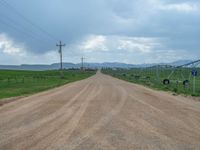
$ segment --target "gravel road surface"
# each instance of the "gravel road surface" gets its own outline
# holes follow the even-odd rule
[[[180,96],[173,96],[167,93],[156,91],[137,85],[116,79],[98,72],[97,74],[87,79],[73,83],[51,90],[20,99],[0,107],[0,150],[90,150],[200,150],[200,102]]]

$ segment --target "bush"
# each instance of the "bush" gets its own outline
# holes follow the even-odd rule
[[[123,74],[124,77],[126,77],[126,74]]]
[[[177,93],[179,91],[177,90],[179,89],[175,88],[174,87],[173,92]]]

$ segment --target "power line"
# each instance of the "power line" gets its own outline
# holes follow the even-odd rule
[[[15,13],[15,14],[19,16],[28,23],[39,30],[45,34],[51,39],[54,41],[56,41],[54,40],[58,41],[57,38],[52,35],[48,32],[38,25],[34,23],[23,15],[14,7],[10,4],[4,0],[0,0],[1,4],[2,4],[9,9]]]
[[[33,39],[41,42],[42,41],[46,42],[47,44],[47,41],[43,39],[39,38],[39,36],[35,34],[36,33],[30,30],[27,31],[25,26],[22,24],[7,16],[6,17],[6,22],[4,19],[3,21],[1,17],[0,20],[0,22],[5,25],[7,26],[5,27],[9,27],[19,32],[20,33],[22,33],[27,36],[33,38]],[[8,21],[12,22],[11,23],[10,25]],[[18,24],[19,26],[16,25]],[[20,29],[19,27],[20,25]]]
[[[26,36],[31,38],[35,40],[36,41],[41,41],[41,40],[35,37],[29,33],[24,30],[22,30],[13,25],[9,24],[6,22],[2,20],[0,20],[0,23],[4,24],[5,26],[10,28],[13,29],[13,30],[23,34]]]

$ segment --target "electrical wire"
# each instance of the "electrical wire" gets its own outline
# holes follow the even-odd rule
[[[55,37],[51,34],[38,25],[34,23],[29,19],[23,15],[21,14],[23,13],[21,13],[14,7],[10,4],[4,0],[0,0],[1,4],[2,4],[9,9],[16,15],[20,17],[25,21],[41,32],[47,36],[54,41],[59,41],[58,38]]]
[[[27,30],[25,26],[22,24],[7,16],[6,17],[5,19],[7,20],[3,20],[3,19],[1,16],[0,21],[1,23],[7,26],[9,26],[9,27],[14,29],[20,33],[22,33],[26,35],[26,36],[30,36],[35,40],[39,41],[39,42],[43,41],[47,43],[49,42],[44,39],[38,37],[40,37],[40,36],[31,30]]]
[[[38,39],[32,35],[25,31],[20,29],[13,25],[9,24],[6,22],[2,20],[0,20],[0,23],[4,24],[5,26],[15,30],[16,31],[25,35],[29,37],[30,37],[35,40],[40,41],[40,39]]]

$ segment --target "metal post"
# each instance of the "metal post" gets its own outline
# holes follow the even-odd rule
[[[196,94],[196,76],[194,76],[193,79],[193,94]]]
[[[157,81],[158,83],[160,79],[159,70],[159,66],[157,64],[156,71]]]

